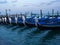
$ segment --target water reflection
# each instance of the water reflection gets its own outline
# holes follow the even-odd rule
[[[33,27],[29,28],[31,27],[21,26],[23,27],[16,25],[0,25],[0,45],[53,45],[57,44],[55,45],[60,45],[59,41],[60,42],[59,38],[60,40],[60,30],[41,30],[35,27],[31,28]]]

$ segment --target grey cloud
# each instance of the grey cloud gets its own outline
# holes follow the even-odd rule
[[[43,4],[50,5],[56,3],[56,2],[60,2],[60,0],[54,0],[56,1],[52,1],[48,3],[40,3]]]
[[[4,4],[8,2],[6,1],[0,1],[0,4]]]
[[[13,3],[18,2],[16,1],[18,0],[14,0],[14,1],[11,2]]]
[[[57,2],[60,2],[60,0],[56,0],[54,1],[49,2],[51,3],[47,3],[47,5],[50,5]]]

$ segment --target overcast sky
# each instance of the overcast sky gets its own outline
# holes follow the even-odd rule
[[[0,11],[4,11],[6,9],[11,9],[12,14],[13,12],[17,13],[18,12],[29,11],[33,11],[37,12],[41,9],[45,11],[46,12],[47,11],[51,11],[51,9],[59,10],[60,8],[60,0],[0,0]]]

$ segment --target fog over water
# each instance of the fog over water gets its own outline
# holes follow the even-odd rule
[[[59,3],[60,5],[60,0],[0,0],[0,12],[1,10],[2,14],[5,14],[5,11],[3,10],[7,9],[11,9],[11,11],[10,12],[8,11],[10,13],[15,13],[26,12],[30,11],[29,12],[33,11],[31,12],[39,13],[39,11],[41,8],[44,12],[45,13],[48,11],[52,12],[50,11],[53,9],[55,9],[56,12],[56,10],[60,11],[60,7]]]

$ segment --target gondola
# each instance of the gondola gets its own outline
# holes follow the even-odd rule
[[[1,25],[3,22],[3,18],[1,16]]]
[[[17,23],[17,17],[13,17],[13,16],[9,18],[9,23],[13,24],[11,25],[16,25]]]
[[[8,18],[4,17],[3,22],[3,24],[7,24],[7,19]]]
[[[60,29],[60,19],[56,18],[52,19],[45,19],[44,21],[40,21],[40,23],[38,20],[37,27],[40,29],[46,30],[45,29],[51,30]],[[42,19],[41,18],[41,20],[42,20]]]
[[[0,19],[0,24],[2,21],[0,17]]]
[[[24,26],[23,20],[22,17],[18,17],[17,20],[17,24],[20,26]]]
[[[3,22],[1,17],[0,20],[0,24],[4,23]]]
[[[6,17],[6,22],[7,24],[11,24],[11,17]]]
[[[6,17],[2,17],[1,19],[1,23],[4,24],[6,24]]]
[[[26,21],[25,22],[26,26],[31,27],[36,27],[37,25],[35,18],[26,18]]]
[[[7,24],[7,17],[1,17],[0,19],[0,23],[3,24]]]

